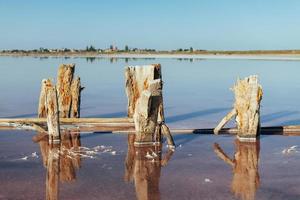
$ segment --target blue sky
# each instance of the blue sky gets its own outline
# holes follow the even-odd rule
[[[34,0],[0,0],[0,49],[9,49],[18,48],[29,49],[42,47],[55,48],[83,48],[91,44],[99,48],[104,48],[113,43],[122,49],[127,44],[131,47],[165,49],[188,48],[192,46],[196,49],[238,50],[255,49],[300,49],[300,0],[190,0],[151,0],[84,0]]]

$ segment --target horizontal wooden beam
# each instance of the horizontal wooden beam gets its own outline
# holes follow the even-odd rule
[[[263,135],[279,135],[296,136],[300,136],[300,125],[296,125],[298,126],[282,126],[266,127],[262,127],[261,130],[260,134]],[[172,129],[170,130],[172,134],[214,134],[214,129]],[[236,128],[224,128],[219,131],[219,134],[232,135],[236,135],[238,131],[238,129]],[[127,130],[123,131],[121,130],[117,130],[119,131],[114,131],[111,133],[128,133],[128,132]],[[131,133],[135,132],[133,131],[129,131]]]
[[[89,123],[133,123],[133,119],[131,118],[60,118],[59,120],[61,124],[70,124]],[[45,118],[0,118],[0,124],[3,123],[27,123],[25,124],[37,123],[41,124],[43,123],[47,123],[47,119]]]
[[[63,130],[77,131],[84,132],[97,132],[122,133],[126,134],[135,132],[134,123],[132,118],[60,118],[61,128]],[[0,130],[25,130],[40,131],[36,125],[45,126],[46,124],[46,118],[12,118],[10,119],[0,118]],[[300,136],[300,125],[291,125],[287,126],[262,127],[260,133],[262,135],[291,135]],[[213,129],[171,129],[171,134],[213,134]],[[239,131],[235,128],[222,128],[219,133],[222,134],[230,134],[235,135]]]

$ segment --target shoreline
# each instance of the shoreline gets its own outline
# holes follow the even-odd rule
[[[267,60],[296,61],[300,61],[300,54],[270,54],[266,53],[256,54],[249,54],[239,53],[233,54],[223,53],[212,53],[208,54],[204,53],[203,54],[199,53],[178,53],[174,54],[170,53],[111,53],[107,54],[99,53],[0,53],[0,57],[48,57],[52,58],[61,57],[71,57],[94,58],[118,58],[122,59],[129,58],[137,58],[144,59],[142,58],[151,59],[160,58],[183,59],[232,59],[255,60]]]

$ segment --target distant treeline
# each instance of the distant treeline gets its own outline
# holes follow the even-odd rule
[[[127,46],[126,44],[124,48],[120,49],[116,46],[112,45],[108,48],[102,49],[97,48],[92,45],[88,45],[83,49],[71,49],[67,48],[53,49],[44,48],[42,47],[38,49],[26,50],[19,49],[5,50],[0,50],[1,54],[19,54],[24,55],[29,54],[27,55],[36,54],[56,54],[54,55],[63,54],[102,54],[125,53],[132,53],[136,54],[140,53],[162,54],[211,54],[216,55],[220,54],[227,55],[238,54],[243,55],[256,54],[254,55],[265,54],[300,54],[300,50],[250,50],[242,51],[214,50],[210,50],[194,49],[193,47],[187,48],[181,48],[174,50],[160,50],[144,48],[134,48]]]

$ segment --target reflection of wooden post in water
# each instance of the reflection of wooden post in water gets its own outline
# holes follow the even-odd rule
[[[214,143],[214,150],[217,156],[233,167],[233,177],[231,187],[234,194],[244,200],[254,200],[256,191],[258,189],[260,182],[258,167],[259,156],[260,146],[260,141],[258,140],[255,142],[241,142],[238,140],[235,141],[236,151],[233,159],[229,158],[224,152],[218,144]]]
[[[128,135],[128,149],[127,156],[125,162],[125,175],[124,177],[125,181],[134,181],[137,199],[140,200],[156,200],[160,199],[159,183],[160,179],[161,167],[166,165],[173,153],[173,151],[169,150],[165,158],[162,159],[161,145],[157,146],[152,146],[154,145],[148,146],[138,147],[134,145],[135,135]],[[149,156],[153,156],[153,158],[149,158]]]
[[[60,180],[63,182],[68,182],[73,181],[76,179],[76,175],[75,170],[79,168],[81,162],[80,155],[69,155],[69,151],[72,149],[73,150],[79,150],[80,144],[79,134],[73,134],[75,135],[66,132],[65,134],[62,134],[62,139],[60,149],[61,149],[60,164]]]
[[[174,146],[174,143],[168,127],[164,124],[164,112],[162,90],[162,84],[161,67],[158,63],[154,65],[142,66],[127,67],[125,71],[126,81],[126,91],[128,99],[128,117],[133,118],[134,120],[136,132],[136,144],[153,144],[153,142],[161,142],[161,131],[167,138],[169,146]]]
[[[232,117],[236,116],[236,120],[238,131],[238,137],[242,139],[255,139],[259,133],[260,125],[260,104],[262,97],[263,91],[262,93],[262,88],[258,83],[258,76],[250,76],[242,80],[238,80],[233,89],[235,96],[235,101],[234,108],[225,116],[214,130],[214,133],[217,134],[222,128]]]
[[[61,145],[57,144],[54,144],[50,146],[49,147],[47,159],[47,168],[46,187],[46,200],[56,200],[58,199],[59,183],[59,146]]]
[[[76,180],[76,174],[75,170],[81,166],[81,159],[79,154],[74,155],[72,152],[79,150],[80,144],[80,138],[79,134],[62,133],[61,138],[61,142],[57,144],[49,144],[46,137],[42,138],[39,142],[42,157],[45,168],[47,168],[46,189],[46,199],[57,199],[58,195],[58,184],[59,180],[62,182],[67,182]]]

